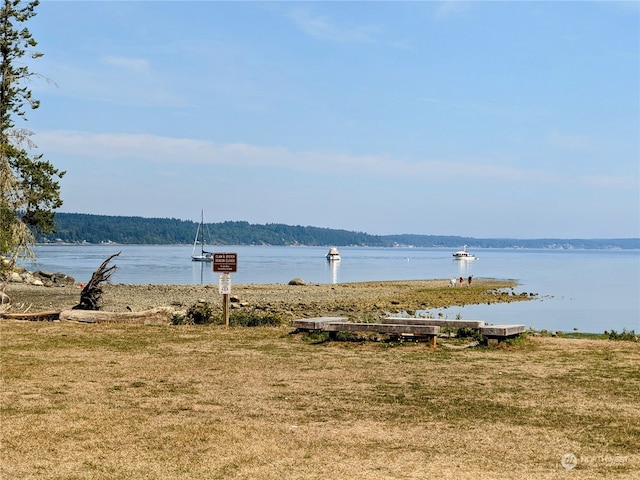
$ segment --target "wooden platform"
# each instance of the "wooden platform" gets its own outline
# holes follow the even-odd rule
[[[305,319],[292,320],[292,326],[296,328],[302,330],[323,330],[323,327],[330,323],[343,322],[349,321],[347,317],[331,317],[328,316],[324,317],[317,317]]]
[[[326,317],[292,320],[292,326],[298,331],[316,331],[329,332],[332,337],[338,332],[375,332],[398,336],[407,336],[424,337],[431,341],[431,345],[436,346],[436,339],[440,332],[440,328],[464,328],[476,330],[485,338],[490,345],[506,339],[514,337],[525,332],[525,325],[496,325],[486,326],[484,321],[476,320],[458,320],[398,317],[386,317],[379,323],[363,323],[349,322],[347,317]]]
[[[493,325],[487,326],[484,321],[474,320],[459,320],[437,319],[415,318],[391,317],[383,318],[383,323],[406,323],[420,325],[436,325],[441,327],[454,328],[465,328],[477,330],[486,339],[493,339],[502,340],[522,334],[526,331],[525,325],[516,324],[510,325]]]
[[[319,331],[328,332],[333,338],[337,332],[371,332],[382,333],[400,337],[400,336],[423,337],[431,342],[432,347],[436,345],[436,338],[440,331],[440,326],[413,324],[375,323],[363,323],[349,322],[347,317],[318,317],[314,318],[293,320],[291,325],[296,328],[296,331]]]
[[[494,325],[490,326],[485,326],[478,328],[481,334],[486,337],[509,337],[518,335],[524,333],[526,329],[525,325]]]
[[[374,323],[337,322],[335,323],[328,323],[323,329],[323,331],[333,332],[344,331],[365,331],[382,333],[400,335],[438,335],[441,328],[437,326],[421,325],[412,325],[402,324],[394,325],[390,324]]]
[[[382,323],[387,324],[427,325],[451,328],[468,328],[477,329],[485,325],[485,321],[473,320],[457,320],[439,319],[417,318],[393,317],[387,317],[382,320]]]

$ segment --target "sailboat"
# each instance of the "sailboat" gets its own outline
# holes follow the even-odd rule
[[[205,250],[206,240],[205,242],[204,225],[204,215],[202,210],[201,212],[201,221],[197,229],[195,238],[191,257],[192,261],[201,262],[213,262],[213,253]],[[197,247],[200,243],[200,253],[196,253]]]

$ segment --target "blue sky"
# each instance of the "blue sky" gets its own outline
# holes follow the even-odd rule
[[[43,1],[27,25],[44,55],[30,66],[45,78],[29,84],[42,106],[27,117],[39,153],[67,173],[61,183],[64,212],[188,219],[197,220],[202,208],[209,223],[230,220],[337,228],[376,234],[406,233],[525,238],[607,238],[640,236],[640,14],[639,2],[363,2]]]

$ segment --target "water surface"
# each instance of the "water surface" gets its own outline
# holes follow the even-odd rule
[[[211,248],[217,252],[233,252],[238,254],[238,271],[231,274],[233,284],[287,283],[293,278],[300,278],[309,283],[341,283],[382,280],[399,280],[467,277],[513,279],[519,281],[518,292],[537,293],[537,301],[502,304],[451,307],[441,312],[449,318],[481,319],[490,323],[522,323],[539,329],[592,332],[625,328],[640,331],[640,251],[515,249],[469,249],[479,257],[474,261],[452,260],[453,249],[341,247],[342,261],[331,265],[325,258],[328,248],[317,247],[226,246]],[[67,273],[80,282],[87,281],[102,262],[112,254],[122,252],[111,262],[118,267],[112,277],[112,283],[153,284],[218,284],[218,274],[213,272],[211,264],[190,261],[191,246],[93,245],[37,245],[38,264],[25,264],[27,268]]]

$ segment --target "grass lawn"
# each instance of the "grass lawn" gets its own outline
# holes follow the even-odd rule
[[[624,341],[533,337],[510,346],[456,350],[413,343],[355,342],[313,342],[301,335],[289,335],[290,328],[228,328],[217,326],[147,326],[1,321],[0,325],[1,383],[0,477],[4,479],[413,479],[477,479],[640,478],[640,343]]]

